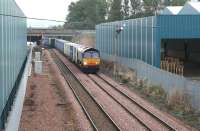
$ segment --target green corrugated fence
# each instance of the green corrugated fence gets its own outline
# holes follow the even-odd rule
[[[19,80],[18,76],[19,76],[21,70],[27,54],[26,37],[27,37],[26,30],[26,19],[22,18],[13,17],[9,16],[5,16],[5,15],[24,16],[23,12],[21,10],[16,4],[14,0],[0,0],[0,53],[0,112],[1,118],[0,122],[2,127],[4,119],[6,113],[2,113],[7,111],[9,107],[5,106],[7,105],[11,105],[12,101],[9,100],[12,98],[9,98],[11,94],[14,96],[11,92],[13,92],[14,88]]]

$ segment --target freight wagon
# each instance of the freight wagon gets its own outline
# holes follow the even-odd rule
[[[99,70],[100,60],[100,54],[98,50],[94,48],[88,47],[67,41],[58,39],[56,39],[55,42],[55,48],[56,48],[63,53],[73,62],[78,66],[82,69],[81,70],[87,73],[95,73]]]

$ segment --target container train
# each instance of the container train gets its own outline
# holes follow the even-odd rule
[[[52,45],[61,52],[65,54],[68,58],[78,66],[79,66],[82,71],[86,73],[94,73],[98,72],[100,64],[100,53],[97,49],[89,47],[87,47],[83,45],[81,45],[67,41],[59,39],[55,39],[54,43],[50,45]]]

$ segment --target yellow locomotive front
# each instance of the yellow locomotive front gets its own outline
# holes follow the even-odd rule
[[[98,50],[94,50],[92,51],[87,51],[82,54],[82,68],[84,71],[85,72],[89,72],[94,73],[98,71],[99,70],[100,60],[100,55]]]

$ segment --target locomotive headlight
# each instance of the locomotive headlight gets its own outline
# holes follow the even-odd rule
[[[87,65],[87,62],[83,62],[83,65]]]

